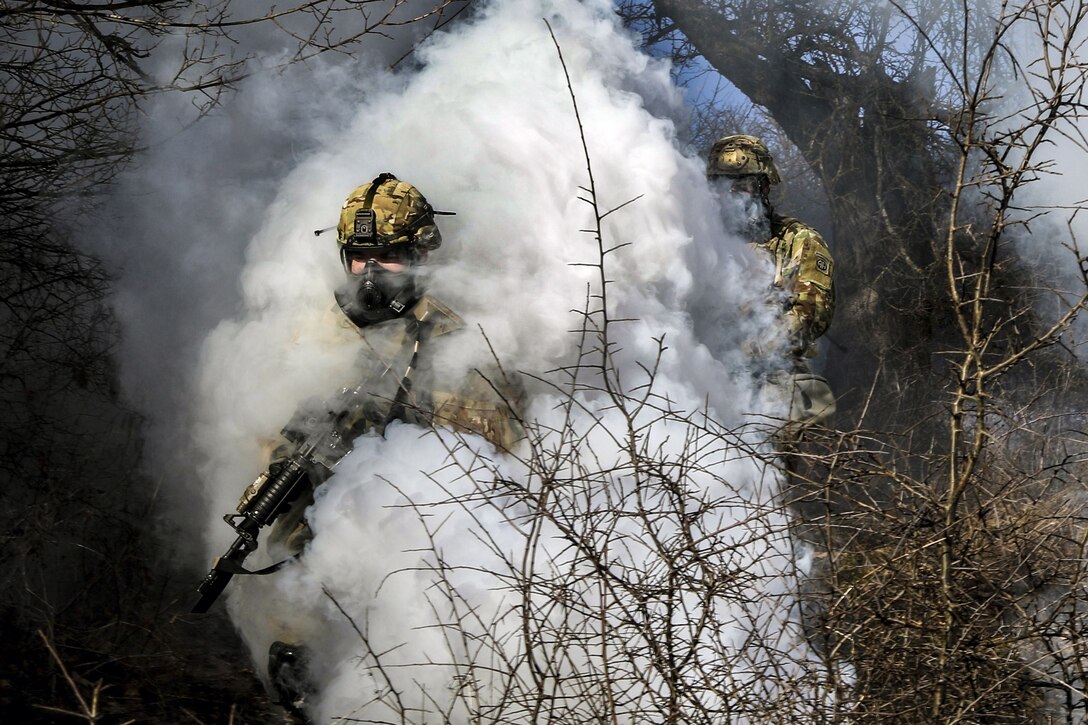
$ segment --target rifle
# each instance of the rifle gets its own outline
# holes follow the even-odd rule
[[[408,395],[412,384],[411,375],[417,364],[421,344],[429,333],[430,325],[411,317],[407,325],[408,339],[402,350],[408,359],[402,377],[384,376],[391,366],[377,376],[388,381],[387,385],[394,385],[393,392],[381,390],[381,382],[343,389],[333,401],[300,409],[280,433],[297,446],[295,454],[282,463],[274,463],[245,491],[235,514],[227,514],[223,518],[239,535],[226,553],[215,560],[210,571],[198,588],[201,597],[191,611],[204,614],[236,574],[268,574],[279,569],[286,561],[258,571],[248,571],[241,566],[247,556],[258,548],[257,539],[261,528],[272,524],[309,485],[316,486],[328,478],[336,464],[351,450],[354,438],[368,429],[383,431],[388,421],[405,416]]]
[[[279,569],[285,562],[257,571],[247,571],[241,564],[257,548],[260,529],[273,523],[307,487],[311,481],[314,485],[328,478],[334,467],[352,448],[353,426],[366,406],[362,387],[342,391],[335,410],[329,410],[316,416],[299,412],[281,432],[283,436],[297,445],[296,452],[285,460],[275,462],[247,488],[238,506],[237,513],[224,515],[224,519],[239,535],[224,554],[215,560],[210,571],[197,589],[201,596],[191,613],[206,613],[236,574],[267,574]]]

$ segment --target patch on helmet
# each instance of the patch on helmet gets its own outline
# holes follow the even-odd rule
[[[830,276],[831,264],[830,260],[823,256],[817,254],[815,257],[815,264],[817,271]]]

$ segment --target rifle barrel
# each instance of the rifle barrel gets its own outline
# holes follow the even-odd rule
[[[191,610],[191,613],[201,614],[206,612],[222,593],[234,575],[233,569],[240,569],[243,562],[250,552],[255,548],[245,536],[240,535],[223,556],[219,557],[214,563],[208,574],[198,587],[201,597]],[[224,562],[230,562],[236,566],[230,567],[223,567]]]

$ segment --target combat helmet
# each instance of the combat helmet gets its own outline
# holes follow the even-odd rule
[[[781,180],[770,153],[766,145],[758,136],[736,134],[723,137],[713,145],[708,155],[707,170],[708,178],[723,176],[732,177],[759,175],[765,176],[770,184],[778,184]]]
[[[441,235],[434,220],[435,211],[420,192],[412,185],[396,178],[393,174],[383,173],[373,180],[354,189],[343,203],[337,228],[337,238],[342,260],[347,268],[352,252],[404,251],[408,255],[430,252],[441,245]]]

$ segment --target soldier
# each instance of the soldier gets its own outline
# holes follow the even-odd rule
[[[822,422],[835,412],[834,399],[825,379],[810,372],[805,360],[816,355],[816,340],[829,328],[834,310],[833,260],[827,245],[817,231],[799,220],[776,215],[769,199],[770,187],[781,182],[767,147],[760,138],[749,135],[731,135],[718,139],[708,154],[707,175],[712,187],[724,201],[738,209],[740,222],[734,230],[749,240],[756,249],[769,256],[774,265],[774,276],[770,285],[782,295],[784,324],[789,338],[789,362],[792,368],[788,373],[792,388],[790,417],[793,421],[811,423]]]
[[[386,173],[352,191],[342,206],[336,234],[347,282],[335,292],[337,324],[361,342],[362,385],[345,396],[301,409],[282,432],[287,440],[275,448],[266,478],[275,474],[305,436],[307,424],[336,408],[347,410],[336,419],[351,438],[374,429],[380,433],[394,419],[423,426],[440,425],[481,435],[502,450],[509,450],[521,435],[515,412],[521,397],[519,384],[497,369],[451,381],[438,379],[434,364],[444,345],[466,326],[460,317],[425,291],[422,265],[442,241],[434,218],[437,213],[415,187]],[[306,722],[303,710],[313,690],[307,674],[309,651],[291,632],[283,631],[269,649],[268,678],[278,702],[288,713],[289,721]],[[303,515],[313,500],[313,488],[321,483],[322,472],[309,473],[308,488],[272,526],[269,545],[288,555],[298,555],[312,535]],[[261,485],[261,477],[243,496],[242,507]]]

